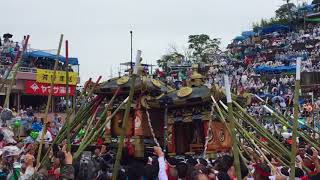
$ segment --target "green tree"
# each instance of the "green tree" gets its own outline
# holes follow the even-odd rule
[[[168,68],[170,64],[180,64],[181,62],[184,58],[184,56],[178,52],[172,52],[168,54],[162,56],[161,59],[157,60],[157,63],[159,67],[163,70],[167,72],[168,70]]]
[[[203,34],[199,34],[201,35],[190,35],[189,38],[188,42],[189,44],[189,49],[193,50],[192,51],[192,54],[196,60],[197,61],[206,63],[210,61],[210,56],[211,56],[220,52],[221,52],[219,45],[221,44],[220,39],[215,38],[213,39],[210,38],[209,35]]]
[[[295,12],[296,7],[294,3],[290,3],[287,1],[288,2],[282,5],[275,11],[276,15],[276,18],[282,20],[288,20],[288,21],[292,18],[294,18],[294,10]],[[293,17],[291,17],[292,15]]]

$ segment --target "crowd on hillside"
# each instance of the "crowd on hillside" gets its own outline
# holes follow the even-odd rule
[[[295,61],[297,57],[302,58],[302,71],[319,71],[319,61],[320,31],[320,26],[318,25],[309,24],[305,30],[301,30],[291,31],[287,29],[279,29],[277,32],[276,28],[273,32],[266,34],[260,35],[254,34],[249,37],[241,36],[245,39],[239,40],[235,39],[233,43],[229,45],[229,49],[236,59],[243,61],[245,65],[249,65],[253,68],[256,68],[260,66],[273,67],[286,66],[295,65]]]
[[[236,38],[228,47],[230,53],[226,55],[230,60],[223,59],[225,66],[213,66],[209,68],[209,77],[207,84],[211,85],[213,83],[223,86],[223,73],[229,72],[232,84],[233,91],[239,95],[247,93],[255,94],[267,101],[281,113],[290,117],[292,115],[295,75],[294,77],[296,58],[302,58],[302,72],[320,72],[320,58],[319,54],[320,40],[320,25],[316,24],[308,24],[306,29],[291,30],[286,28],[272,29],[267,33],[252,33],[246,36],[243,34],[242,38]],[[317,125],[318,123],[316,108],[317,97],[315,93],[314,96],[305,98],[299,99],[301,118],[307,118],[309,124]],[[248,105],[248,111],[253,115],[259,116],[264,115],[260,101],[253,100],[251,107]],[[311,117],[317,121],[314,123]]]

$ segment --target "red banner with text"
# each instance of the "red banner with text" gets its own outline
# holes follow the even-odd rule
[[[35,81],[25,81],[25,93],[28,94],[38,95],[47,96],[49,95],[51,88],[50,84],[43,83],[39,83]],[[64,85],[54,85],[53,88],[53,96],[65,96],[66,94],[66,86]],[[76,88],[76,86],[69,85],[69,95],[72,96],[74,95]]]

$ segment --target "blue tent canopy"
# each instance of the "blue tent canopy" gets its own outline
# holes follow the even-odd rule
[[[295,60],[299,57],[303,60],[307,60],[308,56],[305,54],[303,55],[288,55],[283,59],[281,60],[284,61],[297,61]]]
[[[292,66],[282,66],[274,67],[264,66],[260,66],[255,69],[255,71],[259,73],[262,72],[276,73],[279,72],[277,73],[286,72],[292,72],[296,70],[296,66],[294,65]]]
[[[272,33],[278,31],[288,31],[289,29],[289,27],[284,25],[271,25],[273,26],[266,27],[261,30],[262,35],[263,34],[267,34]]]
[[[40,58],[47,58],[51,60],[55,60],[56,56],[56,55],[48,53],[49,52],[39,51],[33,51],[31,52],[27,52],[25,55],[29,57]],[[71,65],[79,65],[78,60],[78,58],[70,57],[68,58],[69,62],[67,62]],[[66,58],[62,56],[59,56],[59,61],[64,63],[66,62]]]
[[[242,36],[238,36],[236,37],[232,40],[238,41],[242,41],[246,39],[246,37]]]
[[[298,9],[301,10],[303,10],[312,11],[314,6],[316,6],[314,4],[310,4],[308,5],[309,4],[302,6]]]
[[[251,37],[255,35],[256,33],[252,31],[244,31],[244,33],[243,31],[241,35],[245,37]]]

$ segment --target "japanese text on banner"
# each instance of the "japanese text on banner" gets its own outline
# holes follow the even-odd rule
[[[51,86],[50,84],[40,83],[34,81],[30,81],[28,79],[25,83],[25,93],[28,94],[41,95],[46,96],[50,94],[51,90]],[[66,94],[66,87],[63,85],[54,85],[52,91],[52,95],[55,96],[65,96]],[[70,86],[69,87],[69,95],[72,96],[73,96],[76,90],[76,86],[72,85]]]
[[[37,69],[36,80],[37,82],[42,83],[51,83],[51,80],[53,76],[54,71],[53,70]],[[56,71],[56,77],[54,83],[55,84],[66,84],[66,72],[64,71]],[[78,73],[74,72],[69,72],[69,84],[72,85],[76,85],[77,83],[78,77]]]

